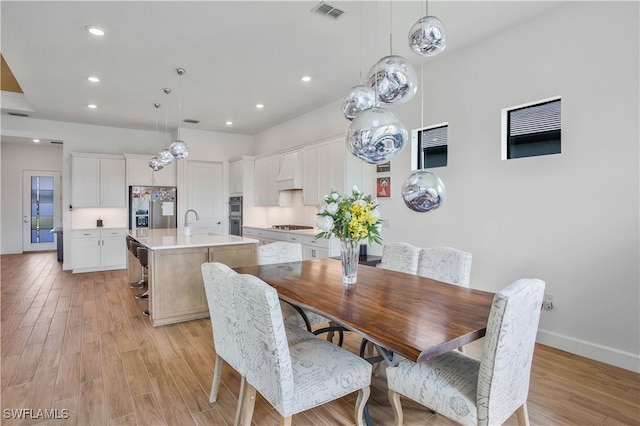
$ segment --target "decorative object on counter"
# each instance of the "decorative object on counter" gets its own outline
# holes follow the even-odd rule
[[[353,120],[347,132],[347,143],[351,153],[361,159],[371,164],[379,164],[388,162],[404,148],[408,139],[408,132],[405,126],[395,114],[385,108],[373,107],[360,112]]]
[[[376,93],[374,89],[365,85],[358,85],[353,87],[347,95],[343,103],[342,110],[345,117],[349,120],[353,120],[357,115],[357,114],[366,109],[376,106]]]
[[[97,219],[96,224],[97,227],[103,227],[103,223],[102,219]]]
[[[402,189],[402,196],[407,207],[416,212],[428,212],[436,209],[442,205],[446,193],[444,184],[438,176],[433,173],[423,170],[417,170],[408,177],[403,184]]]
[[[182,68],[177,68],[176,70],[179,76],[180,84],[180,90],[178,114],[178,119],[177,140],[170,145],[169,149],[172,155],[177,159],[185,159],[188,155],[188,150],[186,144],[180,138],[180,121],[181,117],[182,97],[182,77],[185,73],[185,70]]]
[[[443,24],[436,16],[429,16],[428,11],[428,1],[425,1],[425,16],[418,20],[410,29],[408,37],[409,45],[412,50],[419,55],[427,57],[436,55],[445,49],[446,45],[446,32]]]
[[[315,238],[326,238],[337,237],[341,243],[341,256],[343,276],[343,285],[347,286],[355,284],[357,280],[357,270],[359,254],[359,247],[361,240],[367,239],[369,244],[382,242],[379,232],[381,227],[380,215],[377,202],[371,195],[365,195],[354,185],[351,194],[340,195],[334,188],[325,198],[317,214],[316,226],[323,232],[318,233]]]
[[[403,57],[395,55],[391,55],[382,58],[368,71],[368,84],[376,90],[378,101],[388,104],[400,104],[411,100],[417,91],[417,75],[411,64]]]

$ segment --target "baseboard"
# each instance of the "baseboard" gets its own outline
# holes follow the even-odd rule
[[[640,373],[640,355],[618,350],[608,347],[577,339],[544,330],[538,330],[537,338],[537,342],[549,346],[591,359],[632,371],[636,373]]]

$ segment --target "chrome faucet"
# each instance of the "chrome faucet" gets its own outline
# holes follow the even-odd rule
[[[189,212],[193,212],[195,215],[196,222],[197,221],[199,221],[199,216],[197,212],[193,209],[188,209],[185,213],[184,222],[184,226],[187,227],[189,226],[188,218],[188,214]]]

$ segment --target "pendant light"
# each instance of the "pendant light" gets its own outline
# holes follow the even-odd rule
[[[150,159],[148,163],[149,167],[154,171],[158,171],[162,169],[164,165],[157,155],[155,156]],[[162,104],[158,103],[154,103],[153,105],[156,109],[156,122],[155,129],[157,133],[158,127],[158,110]]]
[[[177,68],[176,70],[180,78],[180,84],[179,107],[178,121],[177,136],[177,140],[170,145],[169,150],[172,155],[177,159],[185,159],[188,155],[188,150],[186,145],[180,138],[180,122],[181,116],[182,94],[182,75],[184,75],[185,71],[183,68]]]
[[[172,154],[167,147],[159,152],[158,157],[164,166],[168,165],[172,163],[174,158]],[[168,117],[167,108],[165,108],[165,136],[168,140]],[[164,88],[163,91],[167,97],[171,92],[171,88]]]
[[[446,45],[446,33],[443,23],[437,17],[428,15],[428,1],[425,1],[426,12],[424,17],[418,20],[410,29],[408,37],[409,45],[412,50],[419,55],[427,57],[436,55],[445,49]]]

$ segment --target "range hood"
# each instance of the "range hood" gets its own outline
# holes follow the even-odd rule
[[[279,191],[290,190],[302,189],[302,177],[300,160],[298,157],[298,151],[282,154],[280,158],[280,165],[279,174],[276,180],[276,186]]]

